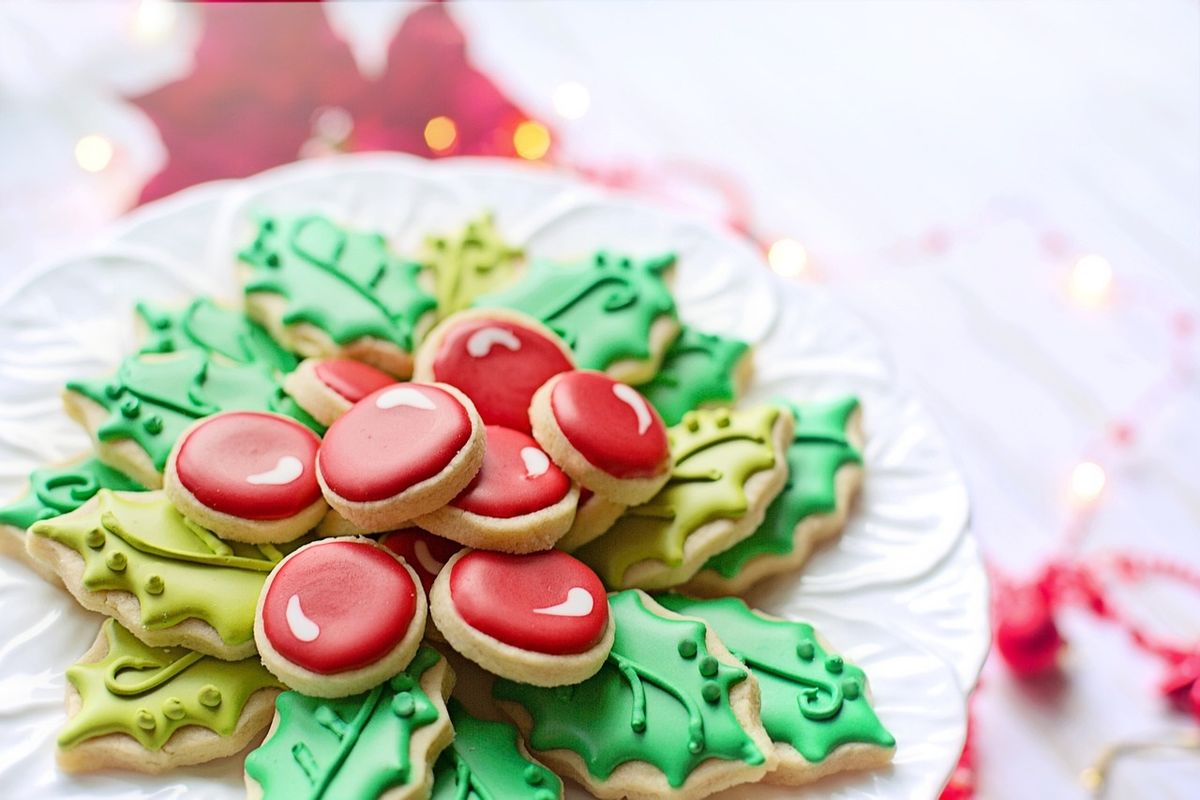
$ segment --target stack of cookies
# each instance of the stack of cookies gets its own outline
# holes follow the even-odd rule
[[[453,235],[431,237],[412,261],[396,256],[384,237],[315,216],[265,217],[237,261],[245,296],[240,309],[199,298],[180,310],[138,305],[145,341],[112,375],[69,382],[65,408],[95,439],[94,454],[32,473],[29,494],[0,511],[1,540],[105,620],[92,647],[68,671],[66,723],[57,745],[63,769],[161,771],[242,753],[251,798],[558,798],[566,776],[603,798],[698,798],[746,782],[800,785],[835,772],[885,765],[896,744],[873,710],[865,674],[836,654],[810,625],[751,610],[738,596],[764,577],[799,569],[815,545],[839,533],[862,479],[862,434],[857,400],[735,406],[751,375],[748,345],[681,324],[670,289],[674,256],[636,259],[602,251],[574,263],[527,262],[484,216]]]

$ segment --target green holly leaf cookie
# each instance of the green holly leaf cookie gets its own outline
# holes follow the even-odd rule
[[[779,407],[764,405],[745,410],[703,409],[687,413],[681,423],[667,430],[674,467],[666,486],[646,504],[629,508],[606,533],[573,553],[594,569],[609,587],[667,588],[689,579],[709,556],[750,533],[758,520],[751,512],[756,508],[760,512],[783,484],[783,473],[777,469],[776,423],[781,414]],[[687,548],[688,538],[717,520],[726,522],[700,547]],[[753,475],[772,469],[772,478],[752,500],[747,494],[746,484]]]
[[[639,386],[639,391],[657,408],[666,425],[674,425],[681,421],[685,413],[702,406],[717,405],[731,405],[737,398],[745,377],[738,374],[749,347],[746,342],[713,334],[707,334],[685,325],[676,340],[667,351],[657,375],[648,382]]]
[[[625,787],[613,773],[620,765],[641,761],[661,774],[661,795],[684,786],[694,773],[705,771],[692,782],[703,781],[712,791],[741,782],[758,780],[772,764],[774,755],[753,711],[753,686],[745,669],[737,667],[702,621],[678,618],[666,612],[643,592],[632,590],[609,595],[616,633],[613,648],[600,672],[580,684],[550,688],[536,687],[499,678],[492,691],[497,700],[518,705],[526,713],[513,715],[521,726],[527,714],[526,740],[541,759],[591,788],[604,785],[603,796],[618,796]]]
[[[444,317],[469,307],[478,296],[499,289],[514,279],[523,261],[523,251],[505,242],[496,230],[492,216],[488,214],[467,223],[462,230],[450,236],[434,235],[426,239],[421,261],[434,277],[439,316]]]
[[[88,457],[64,465],[40,468],[32,471],[29,478],[29,491],[22,497],[0,510],[0,524],[24,530],[41,520],[49,519],[75,510],[89,500],[102,488],[126,491],[139,491],[144,488],[130,478],[94,458]]]
[[[543,261],[534,262],[524,277],[506,289],[477,298],[475,306],[515,308],[541,321],[561,336],[574,351],[576,362],[580,368],[607,371],[619,380],[627,379],[618,374],[636,364],[634,371],[649,377],[661,362],[662,351],[677,331],[676,306],[664,277],[676,261],[673,253],[641,261],[601,251],[589,260],[564,266]],[[655,353],[653,341],[665,323],[669,337],[659,343],[663,349]]]
[[[811,625],[771,617],[748,608],[740,598],[695,600],[678,595],[667,595],[657,598],[664,607],[683,615],[697,617],[711,625],[731,652],[748,667],[758,681],[761,694],[761,718],[769,736],[780,748],[781,764],[771,780],[786,783],[815,778],[854,765],[875,766],[888,761],[896,741],[879,720],[869,700],[865,672],[825,649]],[[842,749],[852,745],[867,745],[873,750],[869,757]]]
[[[277,724],[268,739],[245,759],[247,777],[259,785],[264,800],[373,800],[390,791],[389,797],[408,798],[428,797],[430,761],[449,743],[452,734],[442,695],[445,661],[435,650],[422,646],[407,670],[364,694],[335,699],[313,698],[287,691],[276,700]]]
[[[447,705],[455,736],[454,741],[442,754],[435,765],[432,800],[557,800],[562,797],[562,782],[553,772],[530,758],[519,744],[517,731],[511,724],[475,718],[458,701],[451,699]]]
[[[238,751],[270,720],[265,714],[257,726],[244,724],[243,712],[252,695],[263,689],[284,688],[255,655],[239,661],[226,661],[178,647],[148,647],[111,618],[101,628],[99,646],[68,670],[67,679],[79,697],[79,705],[58,738],[58,747],[67,751],[85,742],[114,733],[130,735],[145,749],[159,752],[175,732],[187,726],[201,726],[223,737],[230,737],[242,726],[240,740],[222,749],[222,755]],[[186,760],[187,753],[175,753]]]
[[[143,353],[170,353],[191,349],[196,349],[217,354],[239,364],[256,364],[266,369],[287,373],[296,367],[297,359],[277,344],[264,329],[239,310],[228,309],[207,298],[197,298],[182,309],[163,309],[144,302],[136,304],[136,312],[145,324],[146,338],[139,351]]]

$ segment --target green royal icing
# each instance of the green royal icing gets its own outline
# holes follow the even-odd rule
[[[562,797],[562,782],[553,772],[523,755],[518,746],[516,729],[510,724],[479,719],[469,714],[458,701],[451,699],[448,703],[449,715],[455,731],[454,743],[436,761],[432,800],[556,800]]]
[[[440,711],[419,686],[420,676],[442,659],[436,651],[422,645],[407,670],[366,693],[339,699],[312,698],[289,691],[280,695],[276,703],[279,724],[263,745],[249,754],[245,762],[246,773],[261,786],[263,799],[314,800],[341,798],[357,800],[373,800],[392,788],[404,786],[419,778],[410,762],[410,743],[415,730],[438,721]]]
[[[496,698],[521,704],[533,718],[529,740],[533,750],[544,751],[565,748],[579,755],[594,778],[605,781],[619,765],[632,761],[647,762],[663,773],[671,787],[680,787],[700,764],[712,758],[760,765],[765,757],[736,717],[729,702],[729,691],[748,676],[746,672],[709,656],[705,640],[706,626],[699,621],[669,619],[646,609],[641,592],[630,590],[609,595],[615,628],[614,646],[600,672],[580,684],[547,689],[499,679],[492,690]]]
[[[736,400],[737,388],[733,372],[750,345],[742,341],[701,332],[689,326],[683,326],[679,336],[667,351],[657,375],[649,382],[639,386],[639,391],[657,408],[666,425],[674,425],[681,421],[686,412],[707,404],[731,404]]]
[[[796,421],[795,433],[786,453],[789,473],[784,489],[769,506],[762,523],[752,535],[710,559],[704,567],[728,579],[735,577],[749,561],[761,556],[792,554],[795,546],[794,530],[803,520],[814,514],[832,512],[836,506],[836,474],[843,465],[863,463],[861,454],[846,438],[846,425],[859,405],[857,398],[850,397],[828,402],[802,404],[788,403]]]
[[[143,747],[152,750],[160,750],[176,730],[189,725],[198,725],[228,737],[235,731],[245,705],[257,690],[283,686],[263,667],[257,656],[237,661],[226,661],[194,652],[181,647],[150,648],[119,624],[110,618],[101,627],[109,650],[99,662],[75,664],[67,670],[67,679],[80,695],[81,706],[58,737],[59,747],[70,748],[87,740],[116,732],[134,737]]]
[[[413,350],[415,328],[423,316],[436,308],[436,300],[417,284],[422,265],[395,257],[383,235],[344,229],[321,216],[262,218],[256,240],[238,256],[251,270],[243,289],[247,294],[259,292],[279,295],[288,303],[281,321],[286,325],[308,322],[328,334],[336,343],[343,345],[363,337],[374,337],[391,343],[408,353]]]
[[[140,623],[151,631],[169,628],[193,617],[212,625],[224,643],[235,646],[252,640],[255,605],[268,573],[282,557],[281,550],[273,546],[220,541],[214,534],[185,520],[161,491],[122,494],[100,489],[93,501],[70,513],[33,524],[30,532],[72,548],[85,560],[82,585],[89,591],[121,590],[135,594],[140,603]],[[287,551],[300,546],[305,539],[280,547]]]
[[[675,256],[670,254],[644,260],[635,260],[601,251],[588,261],[569,265],[535,262],[523,278],[505,290],[477,298],[475,305],[489,307],[498,306],[512,308],[537,318],[561,336],[573,350],[578,368],[603,370],[615,362],[628,359],[645,360],[650,358],[649,339],[653,323],[661,316],[675,317],[675,302],[662,275],[675,263]]]
[[[74,511],[90,499],[102,488],[126,491],[139,491],[144,488],[120,472],[92,457],[68,465],[35,469],[29,476],[30,489],[27,494],[8,506],[0,509],[0,524],[27,530],[36,522]]]
[[[197,419],[223,411],[269,411],[291,416],[319,433],[323,428],[288,397],[271,373],[260,365],[228,363],[200,350],[187,350],[168,355],[142,354],[126,358],[112,377],[105,379],[71,381],[66,387],[107,409],[109,416],[95,432],[100,441],[131,439],[144,449],[160,473],[165,467],[170,451],[179,435]]]
[[[182,309],[162,309],[144,302],[137,304],[136,311],[146,325],[147,335],[139,353],[170,353],[194,349],[217,354],[239,364],[256,364],[268,369],[286,373],[295,368],[298,359],[278,345],[262,327],[252,321],[240,311],[225,308],[208,298],[198,298]]]
[[[460,232],[452,236],[431,236],[426,239],[422,262],[434,277],[439,316],[444,317],[469,307],[478,296],[499,289],[514,279],[522,263],[523,253],[521,249],[507,244],[496,231],[492,217],[488,214],[467,223]]]
[[[867,678],[862,670],[827,652],[818,641],[811,625],[783,620],[766,619],[752,612],[741,599],[695,600],[677,595],[659,596],[658,602],[679,614],[701,618],[711,625],[728,649],[751,670],[760,685],[762,722],[773,742],[791,744],[808,762],[823,762],[837,747],[857,743],[893,747],[896,739],[882,726],[866,695]]]
[[[628,509],[606,533],[573,554],[593,568],[610,587],[623,587],[625,573],[631,565],[644,560],[656,560],[673,567],[683,563],[685,539],[700,527],[717,519],[737,519],[747,512],[749,503],[743,488],[751,475],[774,466],[775,458],[772,430],[781,410],[773,406],[759,406],[748,410],[702,409],[685,414],[683,422],[667,430],[674,467],[665,487],[645,504]]]

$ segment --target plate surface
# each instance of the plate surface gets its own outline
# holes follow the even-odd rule
[[[891,769],[825,781],[806,791],[739,787],[736,797],[758,800],[788,797],[934,798],[956,763],[965,733],[965,689],[973,687],[988,646],[986,578],[968,525],[967,492],[943,438],[920,404],[907,392],[880,344],[865,325],[820,288],[779,282],[749,244],[713,228],[552,172],[500,161],[457,159],[430,162],[399,155],[360,155],[290,165],[244,180],[203,185],[136,211],[89,252],[28,271],[0,293],[0,498],[19,495],[31,468],[85,451],[89,441],[62,413],[57,393],[69,377],[106,374],[134,345],[132,303],[137,299],[181,302],[200,292],[236,299],[232,255],[248,235],[253,211],[318,211],[387,234],[401,253],[412,253],[425,233],[452,228],[489,209],[503,235],[535,257],[569,259],[602,246],[641,255],[670,250],[679,256],[675,289],[683,319],[703,329],[738,336],[756,344],[756,371],[748,402],[782,395],[804,401],[850,393],[862,398],[867,435],[865,489],[843,537],[814,556],[801,576],[784,575],[761,584],[749,600],[769,612],[815,623],[835,646],[866,668],[881,717],[900,742]],[[91,643],[100,619],[14,561],[0,562],[0,786],[43,798],[242,798],[240,759],[153,777],[127,775],[65,776],[53,767],[53,741],[63,720],[63,672]]]

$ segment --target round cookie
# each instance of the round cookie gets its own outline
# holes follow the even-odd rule
[[[308,358],[284,379],[284,390],[295,400],[298,405],[324,426],[330,426],[357,402],[369,394],[397,382],[394,377],[368,364],[348,358]]]
[[[471,401],[456,389],[446,384],[412,383],[390,385],[367,396],[329,427],[317,456],[318,479],[329,505],[348,521],[367,533],[403,527],[408,521],[445,505],[463,490],[482,466],[486,444],[483,425]]]
[[[253,634],[264,665],[291,688],[314,697],[344,697],[364,691],[402,671],[412,659],[424,634],[427,602],[416,574],[402,559],[366,538],[344,538],[315,541],[286,556],[271,572],[259,597]]]
[[[613,526],[628,507],[623,504],[614,502],[581,487],[575,516],[570,529],[554,546],[569,553],[597,538]]]
[[[417,527],[411,527],[385,534],[378,540],[380,544],[405,560],[417,575],[427,593],[431,591],[434,581],[445,565],[463,547],[459,543],[443,538]]]
[[[444,506],[414,520],[416,524],[440,536],[468,546],[514,553],[525,553],[548,549],[568,531],[574,518],[579,492],[571,480],[528,435],[496,425],[487,425],[486,430],[487,446],[482,468],[460,494]]]
[[[578,370],[554,376],[534,394],[530,411],[533,433],[538,442],[563,469],[584,487],[609,500],[625,505],[637,505],[652,498],[670,477],[671,457],[666,428],[657,412],[635,389],[598,372]]]
[[[614,631],[605,590],[598,577],[586,565],[558,549],[523,556],[478,550],[465,550],[451,558],[434,582],[430,605],[435,624],[454,649],[494,674],[540,687],[579,683],[599,671],[613,643]]]
[[[328,510],[317,481],[315,463],[320,440],[310,429],[287,417],[261,412],[225,412],[201,419],[184,432],[172,449],[164,473],[164,490],[172,503],[185,517],[229,540],[253,543],[280,543],[293,540],[314,527]]]
[[[423,342],[416,355],[414,380],[444,382],[457,387],[472,400],[485,424],[495,424],[526,433],[530,432],[528,409],[534,392],[554,375],[571,370],[574,366],[569,349],[549,328],[522,313],[498,309],[475,309],[455,314],[440,323]]]

